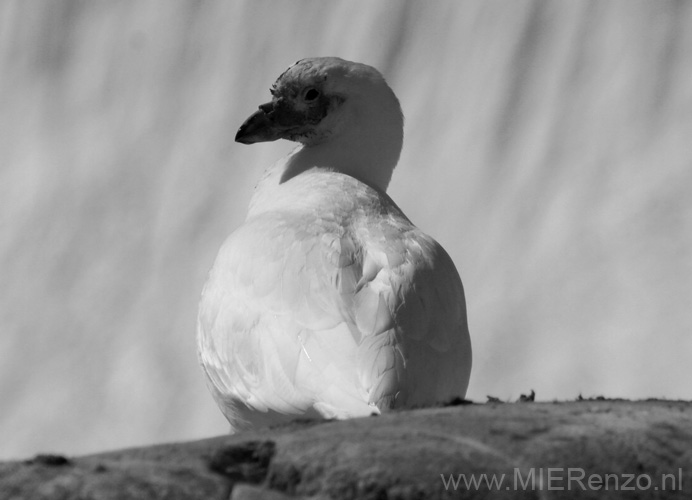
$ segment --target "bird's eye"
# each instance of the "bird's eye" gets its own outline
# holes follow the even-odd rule
[[[318,90],[314,88],[309,88],[305,90],[304,95],[304,100],[307,101],[312,101],[318,98],[320,94]]]

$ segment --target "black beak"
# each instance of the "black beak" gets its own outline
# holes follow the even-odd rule
[[[274,102],[259,105],[259,110],[246,119],[239,129],[235,137],[235,141],[244,144],[251,144],[259,142],[265,142],[274,141],[281,138],[282,128],[276,122],[273,116],[274,106]]]

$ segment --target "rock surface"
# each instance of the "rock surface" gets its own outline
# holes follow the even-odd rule
[[[39,455],[30,460],[0,463],[0,499],[229,499],[239,500],[301,498],[332,499],[515,498],[689,498],[692,491],[692,403],[665,401],[582,401],[565,403],[487,404],[397,412],[383,416],[345,421],[299,421],[281,427],[187,443],[161,445],[72,458],[58,455]]]

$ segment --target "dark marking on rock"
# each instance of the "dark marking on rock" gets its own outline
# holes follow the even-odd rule
[[[262,482],[266,477],[269,465],[275,452],[275,443],[271,441],[249,441],[244,443],[223,447],[216,452],[211,459],[209,465],[211,470],[237,481],[243,481],[256,484]]]
[[[470,405],[474,404],[473,401],[465,399],[465,398],[458,397],[454,397],[448,402],[443,406],[448,407],[449,407],[465,405]]]
[[[24,463],[35,465],[58,466],[62,466],[71,465],[71,461],[67,458],[65,456],[52,454],[39,454]]]

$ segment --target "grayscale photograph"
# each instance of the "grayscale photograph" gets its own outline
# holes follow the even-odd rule
[[[267,500],[516,498],[529,499],[691,498],[692,478],[692,2],[684,0],[111,0],[1,0],[0,5],[0,500],[200,499]]]

